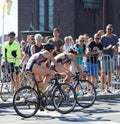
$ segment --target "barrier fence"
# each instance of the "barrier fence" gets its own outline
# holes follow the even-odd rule
[[[90,56],[86,58],[83,59],[83,71],[86,71],[91,77],[91,74],[95,75],[97,79],[99,76],[99,83],[101,80],[101,76],[100,78],[101,72],[101,71],[105,71],[106,73],[104,81],[106,86],[107,78],[107,74],[110,70],[111,72],[111,81],[112,87],[114,87],[116,89],[120,89],[120,75],[119,77],[120,71],[120,54],[116,55],[111,58],[111,56],[107,55],[102,56],[100,57],[94,56]],[[1,69],[0,74],[1,80],[4,75],[3,75],[6,71],[6,73],[10,73],[10,72],[12,69],[10,71],[9,67],[9,63],[2,60],[9,60],[7,61],[11,60],[10,61],[14,58],[1,58],[1,67],[0,65]],[[15,58],[15,62],[17,59],[18,64],[20,64],[22,59],[23,58],[17,58],[16,60]],[[72,65],[74,71],[74,66],[72,63]],[[98,75],[96,76],[95,72],[96,74],[96,71]],[[3,63],[3,62],[5,62],[4,66]],[[24,66],[21,68],[24,69]],[[99,70],[96,70],[97,69]]]

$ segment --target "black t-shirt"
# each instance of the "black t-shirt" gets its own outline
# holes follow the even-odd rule
[[[35,46],[35,53],[42,51],[41,50],[42,48],[43,50],[43,48],[42,44],[39,48],[37,45],[33,45]]]
[[[103,45],[100,43],[96,43],[93,41],[88,45],[89,49],[90,47],[92,52],[97,52],[101,50],[103,50]],[[88,57],[87,56],[87,61],[93,63],[98,63],[98,54],[94,54],[96,55],[92,55]]]

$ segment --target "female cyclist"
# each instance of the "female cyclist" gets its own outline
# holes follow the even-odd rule
[[[73,47],[71,48],[70,49],[67,53],[63,53],[59,54],[56,56],[54,58],[58,64],[60,66],[55,66],[55,65],[52,61],[51,66],[51,68],[60,73],[65,73],[66,75],[65,82],[70,81],[70,77],[72,74],[72,72],[70,72],[70,66],[71,60],[73,62],[77,70],[78,71],[79,71],[81,75],[83,75],[82,71],[77,62],[77,52],[78,54],[77,49],[76,47]]]
[[[47,66],[46,68],[45,62],[48,60],[49,60],[53,62],[55,66],[59,66],[58,65],[54,58],[52,54],[52,51],[54,48],[53,44],[49,43],[47,43],[44,45],[44,49],[39,52],[32,55],[28,61],[26,66],[26,70],[32,72],[35,76],[35,78],[38,84],[38,86],[44,90],[46,89],[47,85],[47,84],[50,80],[52,76],[52,74],[53,76],[55,72],[54,70],[50,70]]]

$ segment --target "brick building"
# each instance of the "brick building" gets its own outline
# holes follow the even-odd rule
[[[112,23],[114,27],[114,31],[119,37],[120,27],[120,9],[119,4],[120,6],[120,0],[19,0],[18,3],[18,28],[19,40],[21,40],[21,36],[20,31],[22,31],[27,30],[31,23],[35,28],[36,30],[45,31],[51,31],[54,27],[58,27],[61,31],[61,36],[62,38],[67,35],[70,35],[76,38],[81,34],[87,33],[91,35],[92,36],[97,30],[101,29],[105,29],[105,28],[108,23]]]

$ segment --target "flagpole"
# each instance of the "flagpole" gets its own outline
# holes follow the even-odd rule
[[[4,42],[4,11],[3,9],[2,18],[2,45]]]

